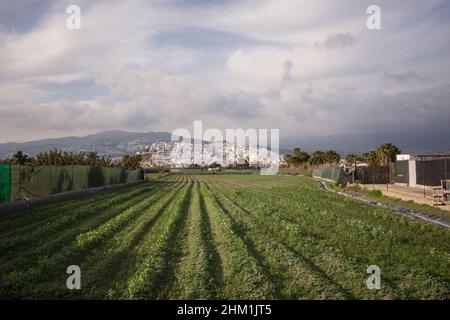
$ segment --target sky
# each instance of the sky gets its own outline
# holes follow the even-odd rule
[[[342,134],[376,134],[384,131],[417,132],[450,127],[450,1],[378,0],[313,0],[234,0],[98,1],[0,0],[0,142],[33,140],[43,138],[90,134],[107,130],[150,131],[171,131],[177,128],[192,129],[194,120],[202,120],[204,128],[280,129],[280,136],[291,137],[324,136]],[[369,30],[365,24],[369,16],[365,11],[373,3],[381,8],[381,30]],[[68,5],[78,5],[81,10],[81,30],[69,30],[66,26]],[[450,136],[450,129],[443,130]]]

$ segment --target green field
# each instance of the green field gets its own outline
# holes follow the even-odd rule
[[[389,210],[368,205],[322,190],[312,178],[287,176],[234,175],[167,175],[143,184],[86,198],[0,216],[0,298],[113,299],[408,299],[450,299],[450,232],[397,214]],[[66,286],[66,267],[78,264],[81,268],[81,290],[68,290]],[[381,290],[369,290],[366,286],[368,265],[378,265],[381,269]]]

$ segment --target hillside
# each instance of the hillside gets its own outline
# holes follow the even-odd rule
[[[0,144],[0,159],[8,158],[17,151],[20,150],[29,155],[34,155],[42,151],[50,150],[55,148],[76,153],[82,151],[95,151],[101,154],[107,154],[111,156],[120,156],[124,154],[131,154],[158,140],[162,141],[166,141],[170,140],[171,134],[166,132],[137,132],[115,131],[107,131],[80,137],[73,136],[60,138],[45,139],[21,143],[6,143]]]

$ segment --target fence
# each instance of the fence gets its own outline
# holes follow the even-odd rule
[[[0,204],[6,202],[10,201],[11,189],[11,166],[8,164],[0,164]]]
[[[441,180],[445,180],[450,179],[450,159],[438,159],[434,160],[423,160],[416,161],[416,185],[433,186],[441,186]]]
[[[311,176],[311,170],[307,168],[302,167],[292,168],[284,167],[282,167],[278,169],[278,174],[285,175],[300,175]]]
[[[392,164],[388,166],[380,166],[376,165],[364,167],[357,167],[355,174],[355,180],[362,184],[383,184],[390,183],[393,179],[393,175],[395,171],[395,166],[396,165]]]
[[[402,184],[412,187],[424,187],[441,186],[441,180],[446,180],[450,179],[450,155],[411,155],[409,160],[400,160],[395,163],[395,183]]]
[[[409,184],[410,179],[409,170],[409,161],[407,160],[397,160],[395,164],[395,177],[394,182],[396,183],[405,184]]]
[[[328,180],[334,182],[334,183],[344,185],[345,183],[345,177],[344,172],[342,168],[337,166],[332,166],[328,167],[319,167],[315,168],[313,172],[313,176]]]
[[[106,167],[82,166],[49,166],[33,167],[20,165],[0,164],[0,203],[22,199],[26,197],[39,197],[51,194],[88,188],[129,182],[143,180],[143,171],[139,170],[131,171],[123,169]]]

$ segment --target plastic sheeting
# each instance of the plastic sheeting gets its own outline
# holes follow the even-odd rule
[[[83,166],[74,165],[72,166],[48,166],[34,167],[19,165],[10,165],[10,197],[8,201],[12,201],[24,198],[39,197],[51,194],[69,191],[79,190],[87,188],[96,187],[143,180],[143,170],[130,171],[124,169],[105,167]],[[3,186],[0,193],[8,192],[3,190]]]

